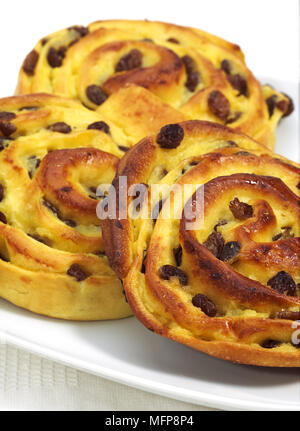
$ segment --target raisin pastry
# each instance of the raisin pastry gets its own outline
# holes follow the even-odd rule
[[[31,93],[43,91],[70,97],[79,100],[85,105],[109,117],[115,118],[122,127],[128,128],[126,119],[134,117],[137,123],[147,123],[147,131],[153,132],[165,124],[192,119],[206,120],[225,124],[254,138],[270,148],[274,147],[274,135],[278,121],[292,112],[293,104],[289,97],[276,91],[268,85],[262,87],[247,67],[242,52],[238,46],[212,35],[196,29],[158,22],[125,21],[99,21],[91,24],[87,27],[74,26],[50,35],[40,40],[33,50],[27,55],[20,72],[17,94]],[[166,120],[164,116],[169,107],[173,116],[178,118]],[[139,139],[145,136],[137,136],[134,126],[128,132]]]
[[[300,320],[300,270],[299,205],[300,171],[296,164],[276,155],[246,136],[224,126],[196,120],[164,126],[157,135],[146,138],[128,152],[119,164],[118,173],[113,182],[118,191],[118,211],[116,220],[106,218],[102,226],[107,255],[112,266],[123,281],[127,298],[136,316],[149,330],[219,358],[240,363],[267,366],[292,367],[300,366],[300,344],[295,337],[296,320]],[[118,181],[127,176],[128,197]],[[125,198],[128,200],[128,213],[124,215]],[[137,189],[137,184],[144,185],[144,193]],[[163,186],[158,194],[154,184]],[[129,211],[133,207],[137,213]]]
[[[102,184],[110,184],[115,174],[119,159],[124,153],[116,143],[116,137],[120,138],[122,134],[115,125],[95,112],[86,109],[78,102],[49,95],[39,94],[0,99],[0,296],[17,305],[38,313],[65,319],[88,320],[121,318],[130,315],[131,311],[122,294],[122,285],[110,267],[104,252],[100,223],[95,211],[99,200],[96,188]]]

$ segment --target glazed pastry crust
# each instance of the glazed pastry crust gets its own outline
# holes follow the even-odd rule
[[[125,128],[134,143],[168,123],[194,119],[211,121],[225,124],[254,138],[270,148],[274,147],[277,122],[292,111],[292,103],[288,97],[267,85],[263,86],[258,82],[246,65],[244,56],[239,46],[197,29],[159,22],[141,21],[112,20],[95,22],[86,27],[71,27],[52,34],[40,40],[25,60],[21,69],[16,94],[43,92],[53,93],[79,100],[86,106],[114,119],[119,125]],[[145,125],[139,131],[140,124]]]
[[[96,213],[97,203],[95,189],[100,184],[110,184],[116,172],[119,159],[124,153],[119,147],[121,131],[108,119],[83,107],[79,102],[45,94],[37,94],[0,99],[0,290],[0,296],[16,305],[41,314],[64,319],[81,320],[96,320],[122,318],[130,315],[131,311],[124,298],[120,281],[108,264],[104,251],[100,223]],[[109,129],[104,131],[103,122]]]
[[[127,298],[134,313],[147,328],[159,334],[219,358],[235,362],[262,366],[285,367],[300,367],[300,352],[292,338],[297,326],[295,321],[300,312],[299,273],[299,166],[280,156],[276,155],[246,136],[219,125],[200,121],[180,122],[185,135],[179,146],[173,149],[163,148],[158,144],[160,133],[145,139],[127,153],[119,165],[118,172],[113,184],[117,187],[119,176],[127,176],[128,186],[140,183],[145,184],[194,185],[193,191],[181,201],[181,191],[167,192],[161,198],[163,202],[161,212],[155,223],[151,220],[134,219],[128,214],[124,220],[105,220],[102,226],[107,255],[113,268],[123,280]],[[232,242],[239,244],[240,250],[232,261],[215,255],[204,243],[213,232],[222,235],[225,245]],[[204,223],[195,229],[188,230],[184,211],[194,204],[195,191],[202,187],[204,195]],[[268,281],[282,271],[292,277],[294,289],[288,293]],[[230,203],[236,198],[252,207],[252,213],[242,220],[237,212],[230,210]],[[215,315],[210,315],[200,307],[194,305],[193,299],[198,293],[211,300],[216,309]],[[171,265],[175,270],[172,277],[161,277],[163,265]],[[175,209],[171,216],[165,218],[163,214],[168,205]],[[150,212],[151,191],[148,186],[148,201],[143,208]],[[181,256],[178,263],[175,251],[181,248]]]

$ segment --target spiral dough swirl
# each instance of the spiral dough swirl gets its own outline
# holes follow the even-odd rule
[[[108,264],[104,249],[100,222],[96,214],[96,208],[101,199],[97,189],[102,184],[110,184],[115,174],[120,157],[124,154],[124,146],[127,142],[122,140],[122,131],[109,120],[83,107],[79,102],[45,94],[38,94],[0,99],[0,296],[15,304],[35,312],[65,319],[93,320],[124,317],[131,314],[122,292],[122,285]]]
[[[148,185],[148,199],[143,200],[143,210],[152,211],[150,204],[153,194],[152,183],[170,186],[160,195],[159,214],[154,218],[135,219],[129,212],[124,220],[120,215],[118,222],[106,220],[103,225],[104,238],[110,263],[123,280],[128,300],[135,314],[148,329],[217,357],[236,362],[267,366],[300,366],[300,349],[294,335],[296,324],[300,317],[300,297],[299,178],[300,170],[296,164],[270,152],[246,136],[219,125],[198,121],[167,125],[155,135],[142,141],[127,154],[118,169],[114,184],[118,184],[119,176],[126,175],[129,185],[140,183]],[[203,222],[190,226],[202,210]],[[203,196],[202,206],[197,207],[197,196]],[[183,197],[184,185],[192,186]],[[165,216],[165,208],[173,208],[169,216]]]

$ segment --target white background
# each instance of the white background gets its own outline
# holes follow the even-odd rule
[[[120,18],[127,19],[149,19],[172,22],[180,24],[194,26],[213,33],[240,45],[245,53],[248,65],[257,77],[263,80],[270,77],[283,82],[283,91],[285,80],[297,84],[299,75],[299,0],[154,0],[150,1],[122,0],[75,0],[71,1],[19,0],[2,0],[0,6],[1,23],[0,28],[0,97],[12,95],[16,84],[18,70],[25,56],[33,47],[39,39],[54,31],[76,24],[85,25],[95,20]],[[12,389],[0,394],[0,409],[49,409],[53,408],[70,409],[121,409],[126,409],[126,399],[130,400],[128,408],[169,409],[192,408],[192,406],[180,402],[176,404],[153,395],[147,398],[145,393],[116,384],[110,384],[99,378],[91,378],[83,373],[72,371],[64,367],[41,362],[35,357],[25,353],[1,349],[0,354],[1,371],[0,376],[0,389],[4,381]],[[81,384],[72,385],[70,392],[66,384],[68,373]],[[61,388],[57,387],[56,381],[62,382]],[[41,382],[36,386],[36,379]]]

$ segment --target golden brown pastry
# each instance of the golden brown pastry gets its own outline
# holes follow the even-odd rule
[[[116,20],[95,22],[86,27],[75,26],[54,33],[40,40],[33,50],[27,55],[20,72],[17,94],[40,92],[54,93],[79,100],[85,105],[115,120],[120,126],[125,127],[133,139],[140,139],[165,124],[190,119],[198,119],[212,121],[227,125],[245,133],[271,148],[274,148],[274,135],[278,121],[292,112],[293,104],[289,97],[276,91],[269,86],[262,87],[247,67],[242,52],[239,47],[220,38],[196,29],[158,22]],[[136,127],[128,127],[127,118],[135,119],[135,124],[148,124],[144,135],[137,133]],[[178,118],[166,120],[165,115],[171,110],[173,116]]]
[[[112,122],[100,115],[83,107],[79,102],[50,95],[38,94],[0,99],[0,296],[17,305],[35,312],[64,319],[91,320],[120,318],[132,314],[124,299],[121,283],[108,264],[104,251],[100,222],[96,214],[96,208],[99,201],[96,188],[102,184],[110,184],[115,174],[119,159],[124,153],[122,133]]]
[[[102,226],[107,255],[113,268],[123,280],[127,298],[136,316],[150,330],[216,357],[239,363],[267,366],[292,367],[300,366],[300,351],[295,332],[295,322],[300,319],[300,270],[299,205],[300,171],[298,165],[271,152],[248,137],[223,126],[207,122],[190,121],[163,127],[156,135],[146,138],[128,152],[119,164],[117,175],[113,182],[120,199],[116,220],[105,219]],[[119,179],[127,177],[128,189],[139,184],[147,186],[144,194],[128,192],[128,212],[124,214],[126,190],[119,188]],[[154,184],[164,185],[161,194],[155,194]],[[136,217],[133,208],[144,217]]]

